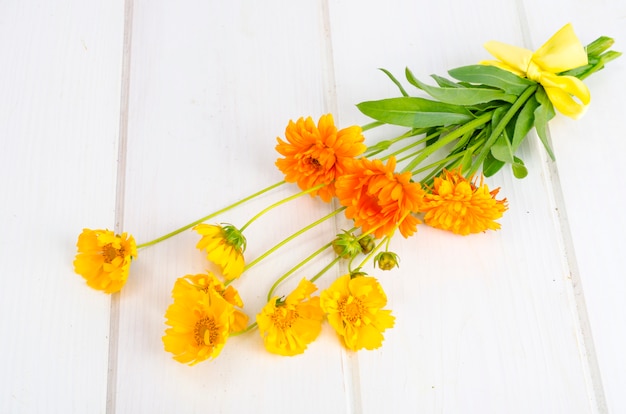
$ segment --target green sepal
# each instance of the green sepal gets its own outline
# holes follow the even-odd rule
[[[227,243],[242,253],[246,251],[247,241],[243,234],[238,228],[231,224],[227,223],[222,223],[222,229],[226,243]]]
[[[519,77],[511,72],[504,70],[494,66],[484,65],[470,65],[453,69],[447,72],[453,77],[458,80],[476,84],[491,86],[499,89],[508,94],[519,95],[529,86],[535,83],[528,79]]]

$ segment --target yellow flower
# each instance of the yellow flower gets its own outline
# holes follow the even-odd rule
[[[486,61],[480,63],[493,65],[512,72],[519,76],[526,77],[541,84],[554,107],[565,115],[575,119],[582,115],[590,101],[590,92],[584,83],[578,78],[571,76],[559,76],[558,73],[586,65],[588,61],[587,55],[583,46],[575,34],[570,23],[562,28],[534,53],[530,50],[494,41],[487,42],[484,47],[500,61]],[[572,96],[576,97],[580,102],[576,101]]]
[[[115,235],[112,231],[84,229],[79,236],[77,243],[78,252],[73,263],[75,272],[82,276],[90,287],[109,293],[119,292],[126,282],[128,277],[131,261],[137,254],[136,244],[133,236],[128,236],[126,232],[121,235]]]
[[[171,327],[165,330],[165,334],[162,338],[165,350],[172,353],[175,360],[179,362],[194,365],[210,358],[216,358],[223,348],[229,336],[230,328],[234,307],[210,288],[207,292],[189,290],[183,295],[179,295],[168,308],[165,314],[166,324]]]
[[[367,147],[363,144],[364,139],[361,127],[357,126],[352,126],[338,131],[331,114],[320,117],[317,127],[311,117],[298,119],[296,123],[290,121],[285,131],[286,142],[277,137],[278,144],[275,149],[285,158],[279,158],[276,162],[276,166],[284,173],[286,182],[296,182],[302,190],[308,190],[321,184],[325,184],[321,189],[311,192],[311,196],[319,195],[322,200],[329,202],[335,193],[334,186],[334,180],[344,172],[346,162],[363,153]]]
[[[500,228],[500,224],[493,221],[499,219],[507,208],[507,199],[495,200],[499,188],[490,192],[488,186],[484,184],[482,178],[479,186],[462,176],[460,170],[448,171],[444,170],[441,176],[434,179],[434,186],[431,192],[425,196],[422,210],[426,213],[424,219],[426,224],[439,229],[448,230],[458,234],[465,235],[482,232],[490,229],[495,230]]]
[[[303,353],[309,344],[316,339],[320,332],[324,315],[320,307],[319,298],[309,296],[317,289],[314,284],[304,278],[295,290],[283,300],[276,297],[271,299],[257,316],[257,323],[266,348],[269,352],[285,356],[291,356]]]
[[[191,292],[192,296],[198,291],[208,294],[209,291],[216,293],[234,307],[232,317],[230,323],[230,331],[234,332],[242,330],[246,328],[248,321],[248,317],[244,312],[236,308],[243,308],[243,302],[237,290],[232,286],[226,287],[213,273],[209,272],[205,274],[187,275],[176,280],[172,293],[172,295],[175,301]]]
[[[375,278],[367,276],[357,276],[352,278],[347,274],[335,280],[330,287],[321,293],[320,298],[321,307],[327,314],[328,321],[338,334],[347,348],[352,350],[367,349],[375,349],[381,346],[384,338],[383,333],[386,329],[394,326],[395,318],[391,315],[391,311],[382,309],[387,303],[387,298],[381,286]]]
[[[246,241],[242,234],[233,225],[227,225],[221,226],[217,225],[199,224],[193,228],[202,236],[196,247],[207,251],[207,257],[209,261],[219,266],[225,278],[231,280],[238,278],[243,271],[245,265],[244,260],[243,253]]]

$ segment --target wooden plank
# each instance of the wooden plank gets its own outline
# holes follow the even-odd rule
[[[557,162],[550,172],[558,178],[557,199],[561,219],[567,222],[571,235],[569,247],[573,268],[572,277],[576,284],[579,305],[588,315],[589,333],[594,338],[591,344],[597,355],[597,371],[595,375],[600,376],[605,396],[605,412],[617,413],[626,411],[626,397],[623,391],[626,387],[626,360],[623,350],[626,346],[626,306],[623,300],[626,284],[623,275],[626,262],[621,251],[621,240],[626,229],[626,222],[614,203],[623,197],[619,194],[624,187],[621,177],[619,155],[624,153],[626,146],[621,130],[626,111],[620,100],[626,91],[626,85],[622,79],[626,66],[623,56],[607,66],[604,70],[585,80],[591,92],[591,103],[584,117],[574,122],[564,117],[556,118],[550,129]],[[580,1],[569,2],[559,1],[546,3],[531,1],[525,3],[530,38],[533,47],[538,47],[549,34],[566,22],[571,22],[584,45],[602,35],[613,37],[616,41],[614,50],[625,51],[626,31],[624,20],[626,5],[620,1],[610,1],[599,4]],[[586,193],[590,190],[601,196],[591,197]],[[540,7],[544,11],[539,14],[530,12]]]
[[[282,135],[288,120],[310,115],[316,118],[328,110],[328,81],[327,39],[318,3],[236,1],[227,3],[199,2],[182,5],[163,1],[134,4],[131,92],[125,215],[126,227],[140,240],[149,240],[223,207],[252,192],[281,180],[282,176],[274,166],[276,137]],[[194,247],[200,237],[190,231],[141,252],[132,270],[133,275],[121,297],[116,409],[120,412],[243,412],[292,411],[346,412],[342,369],[342,351],[328,330],[304,355],[289,359],[266,353],[257,332],[230,339],[219,358],[190,368],[176,362],[163,350],[164,312],[171,302],[170,293],[176,278],[206,270],[209,266],[203,253]],[[265,295],[273,281],[300,259],[335,235],[332,220],[258,265],[234,284],[240,291],[252,319],[265,303]],[[307,197],[271,214],[248,229],[248,261],[303,225],[329,212],[329,207]],[[293,186],[286,186],[242,208],[214,220],[239,225],[270,203],[297,192]],[[319,270],[319,262],[296,275],[294,282]],[[278,294],[287,294],[294,283],[288,283]]]
[[[393,250],[401,256],[401,270],[380,275],[398,319],[381,352],[359,353],[355,358],[361,381],[354,392],[362,412],[557,412],[580,413],[597,412],[600,408],[589,371],[585,350],[578,342],[582,337],[572,285],[563,247],[552,186],[547,176],[549,167],[543,161],[542,149],[536,138],[520,152],[530,171],[528,178],[518,182],[507,170],[486,181],[493,187],[502,187],[500,195],[508,197],[510,205],[499,232],[463,237],[423,228],[409,241],[396,240]],[[415,75],[424,80],[432,73],[444,75],[446,70],[488,58],[481,44],[491,39],[523,44],[526,23],[515,2],[451,2],[422,6],[414,2],[394,2],[382,9],[374,2],[359,2],[358,19],[351,4],[335,0],[330,6],[339,108],[343,124],[368,122],[351,106],[358,101],[399,95],[394,86],[374,68],[384,66],[402,79],[404,67],[409,66]]]
[[[265,354],[256,335],[232,339],[218,360],[192,368],[176,365],[162,349],[163,315],[174,278],[206,269],[203,254],[193,249],[198,237],[189,232],[142,252],[133,269],[133,277],[122,297],[116,380],[119,412],[157,410],[187,412],[207,407],[217,411],[287,411],[372,412],[406,410],[500,412],[602,412],[602,396],[590,364],[579,319],[580,301],[569,277],[572,262],[567,262],[551,171],[536,140],[521,150],[532,173],[521,183],[505,173],[489,182],[500,187],[511,204],[501,232],[462,238],[423,228],[416,238],[393,245],[402,258],[402,270],[381,277],[399,322],[380,351],[353,354],[340,350],[329,328],[302,358],[278,358]],[[324,7],[235,2],[228,7],[192,5],[187,8],[136,4],[135,17],[125,223],[142,241],[155,237],[281,178],[270,166],[275,158],[273,137],[281,135],[285,119],[333,110],[341,124],[364,122],[352,105],[361,100],[387,96],[395,89],[374,69],[383,65],[398,74],[408,64],[422,77],[487,57],[480,44],[492,38],[523,44],[528,38],[524,10],[515,3],[487,2],[481,7],[482,19],[468,20],[478,5],[429,5],[428,16],[445,16],[445,20],[427,19],[413,4],[395,3],[381,10],[378,4],[331,2],[329,26]],[[286,261],[318,245],[339,228],[328,224],[285,254],[266,260],[237,283],[252,314],[264,304],[264,289],[290,265]],[[310,199],[297,201],[297,213],[286,212],[250,229],[250,258],[262,253],[262,240],[277,241],[288,231],[328,211]],[[223,218],[239,224],[262,206],[294,191],[289,187]],[[328,56],[327,33],[332,34],[333,59]],[[334,98],[334,79],[337,85],[337,102]]]
[[[83,227],[115,227],[116,170],[123,26],[123,1],[94,3],[68,0],[52,2],[3,2],[0,8],[0,51],[3,63],[0,67],[0,173],[3,194],[0,208],[4,235],[0,239],[0,274],[4,277],[0,294],[0,325],[7,336],[0,346],[4,361],[0,376],[0,413],[78,412],[104,412],[106,403],[107,366],[110,297],[87,287],[82,278],[74,274],[72,265],[76,240]]]

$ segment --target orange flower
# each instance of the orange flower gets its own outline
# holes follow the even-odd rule
[[[335,186],[337,195],[341,204],[347,207],[346,216],[350,219],[354,219],[355,225],[362,228],[363,233],[373,233],[377,239],[386,236],[391,236],[397,228],[405,238],[411,236],[416,230],[416,226],[421,222],[410,213],[417,213],[420,209],[424,192],[419,183],[411,182],[411,172],[399,173],[394,173],[396,163],[395,158],[391,157],[385,166],[379,159],[373,161],[363,158],[353,161],[348,172],[337,179]]]
[[[111,231],[99,229],[93,230],[83,228],[83,232],[79,235],[77,243],[78,252],[74,261],[75,272],[81,275],[90,287],[109,293],[119,292],[125,284],[127,280],[132,259],[138,255],[135,241],[132,235],[125,233],[118,235]]]
[[[321,116],[317,127],[311,117],[305,119],[301,118],[295,123],[290,121],[285,131],[286,142],[277,137],[278,144],[275,149],[286,158],[277,159],[276,166],[284,173],[286,182],[296,182],[302,190],[307,190],[322,184],[326,185],[310,194],[313,196],[318,195],[327,203],[335,195],[334,180],[344,172],[346,162],[363,153],[367,147],[363,144],[364,139],[360,126],[353,126],[337,131],[331,114]]]
[[[479,186],[465,178],[461,174],[460,169],[452,171],[444,170],[441,176],[434,179],[434,186],[431,192],[425,196],[423,210],[426,214],[424,218],[425,223],[433,227],[454,232],[461,235],[465,235],[482,232],[490,229],[495,230],[500,228],[500,224],[494,221],[502,216],[507,207],[507,199],[495,200],[499,188],[490,192],[482,177]]]

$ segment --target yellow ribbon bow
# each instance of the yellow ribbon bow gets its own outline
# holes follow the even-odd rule
[[[496,66],[514,73],[519,76],[528,78],[541,84],[554,107],[561,113],[574,119],[580,118],[590,101],[590,92],[584,83],[578,78],[571,76],[559,76],[558,73],[582,66],[588,63],[587,55],[584,48],[575,34],[571,24],[567,24],[556,33],[534,53],[530,50],[494,41],[487,42],[484,46],[490,54],[500,61],[485,61],[480,63]],[[579,101],[572,98],[576,97]]]

